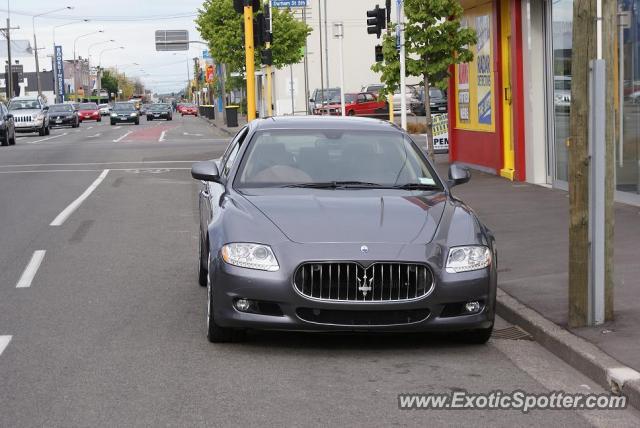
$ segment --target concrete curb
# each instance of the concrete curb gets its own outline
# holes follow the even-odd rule
[[[591,343],[575,335],[545,318],[537,312],[517,300],[499,288],[497,294],[497,314],[509,322],[522,328],[534,337],[536,341],[548,350],[614,394],[622,394],[628,397],[628,404],[640,410],[640,373],[633,369],[624,365]]]

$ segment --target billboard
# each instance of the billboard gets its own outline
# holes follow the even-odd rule
[[[62,50],[62,46],[56,44],[54,53],[55,55],[55,73],[56,85],[58,89],[58,102],[63,102],[65,94],[64,70],[63,55]]]

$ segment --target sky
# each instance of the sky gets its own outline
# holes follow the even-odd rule
[[[45,47],[38,52],[41,59],[53,53],[53,26],[59,26],[55,31],[56,44],[62,45],[64,59],[73,59],[74,40],[79,36],[101,30],[105,32],[78,38],[76,46],[78,55],[86,58],[90,53],[92,65],[97,65],[101,54],[101,67],[115,67],[133,77],[140,77],[146,87],[160,93],[177,91],[185,87],[188,72],[192,75],[193,57],[200,56],[205,46],[201,44],[192,44],[189,51],[169,52],[156,52],[155,47],[155,30],[189,30],[190,40],[201,40],[194,23],[195,15],[204,0],[113,0],[101,1],[71,0],[0,0],[0,20],[5,27],[8,7],[10,11],[11,27],[21,27],[11,32],[12,39],[29,39],[33,45],[33,15],[49,12],[69,6],[74,9],[59,11],[35,18],[35,31],[39,47]],[[88,18],[90,22],[81,22]],[[108,48],[118,48],[105,51]],[[60,25],[74,22],[69,25]]]

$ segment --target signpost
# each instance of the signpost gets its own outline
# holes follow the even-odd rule
[[[272,0],[272,7],[275,8],[288,8],[307,7],[307,0]]]
[[[156,30],[155,35],[156,51],[185,51],[189,50],[189,34],[187,30]]]
[[[64,102],[65,89],[64,76],[64,67],[62,50],[62,46],[56,44],[54,53],[55,57],[55,72],[56,86],[58,87],[57,100],[60,103]]]

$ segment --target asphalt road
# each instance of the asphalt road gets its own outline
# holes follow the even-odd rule
[[[200,118],[177,118],[173,121],[111,127],[107,122],[82,124],[80,129],[54,129],[49,137],[20,136],[15,147],[0,147],[0,427],[71,426],[317,426],[321,425],[378,426],[405,425],[548,426],[639,426],[637,411],[563,411],[441,410],[399,411],[397,394],[467,391],[480,392],[521,390],[537,393],[556,390],[571,392],[603,392],[599,387],[531,341],[494,338],[485,346],[465,346],[438,336],[315,335],[280,333],[253,333],[246,343],[213,345],[205,339],[205,290],[197,285],[197,184],[189,176],[191,162],[220,156],[228,138]],[[501,320],[498,328],[509,327]]]

